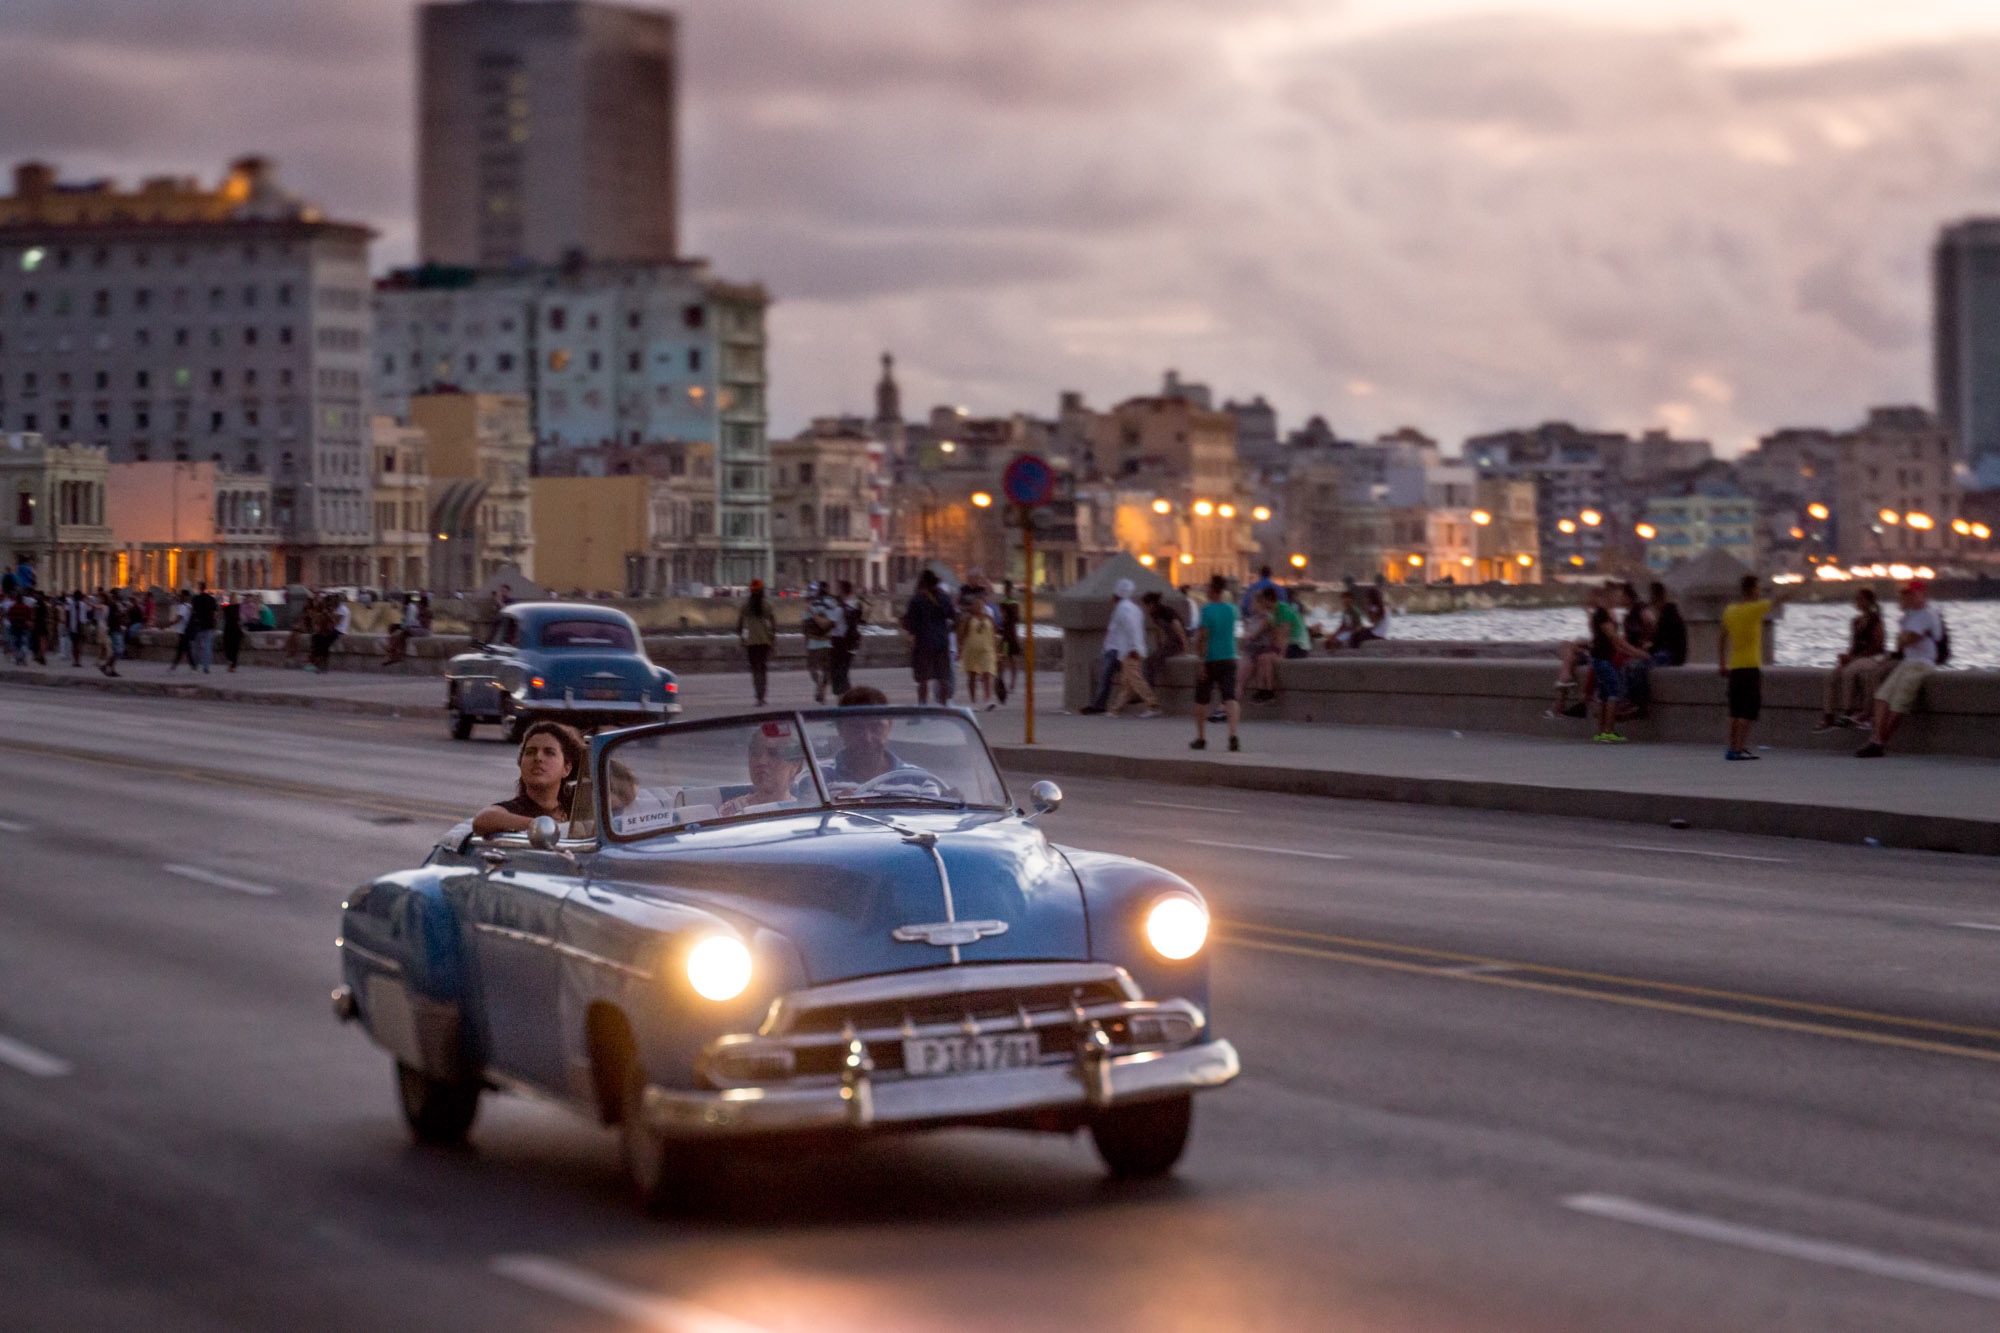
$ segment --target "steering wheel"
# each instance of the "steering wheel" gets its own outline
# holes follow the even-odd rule
[[[936,776],[926,771],[907,768],[892,770],[855,785],[850,795],[861,796],[891,791],[950,799],[952,794],[949,786]]]

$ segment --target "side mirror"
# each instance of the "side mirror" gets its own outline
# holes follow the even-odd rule
[[[1062,803],[1063,795],[1058,785],[1047,779],[1035,783],[1030,790],[1030,798],[1033,809],[1030,819],[1056,812]]]
[[[528,842],[532,848],[542,851],[552,851],[557,849],[560,838],[559,826],[554,818],[544,815],[536,818],[531,824],[528,831]]]

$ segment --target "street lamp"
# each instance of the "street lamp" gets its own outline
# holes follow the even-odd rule
[[[1954,533],[1963,536],[1971,535],[1972,526],[1965,518],[1954,519],[1951,526]]]
[[[1220,517],[1227,519],[1234,518],[1236,514],[1236,508],[1231,504],[1225,503],[1217,506],[1217,512]]]
[[[1488,526],[1492,520],[1492,516],[1489,512],[1482,509],[1473,510],[1470,516],[1473,523],[1479,526]]]
[[[1573,520],[1566,518],[1559,520],[1557,525],[1560,532],[1566,535],[1573,534],[1577,531],[1577,525]]]
[[[1988,540],[1991,536],[1991,528],[1985,523],[1973,522],[1971,526],[1971,535],[1980,540]]]
[[[1809,505],[1807,511],[1808,515],[1815,520],[1824,521],[1830,517],[1829,507],[1822,503],[1816,502]]]
[[[1214,506],[1209,500],[1201,499],[1194,502],[1193,509],[1197,516],[1207,517],[1214,513]]]
[[[1599,525],[1602,521],[1602,515],[1594,509],[1586,509],[1581,511],[1578,517],[1584,525],[1594,527]]]
[[[1171,512],[1172,507],[1171,502],[1163,498],[1157,498],[1152,503],[1151,507],[1154,513],[1161,515],[1165,515]]]
[[[1895,525],[1901,522],[1901,517],[1896,511],[1885,508],[1878,512],[1878,519],[1885,525]]]
[[[1921,531],[1931,531],[1935,525],[1933,518],[1927,514],[1919,512],[1912,512],[1905,516],[1905,522],[1908,527]]]
[[[982,491],[973,492],[970,498],[973,505],[978,508],[985,509],[993,503],[993,498],[989,493]]]
[[[1185,566],[1193,564],[1193,557],[1191,553],[1183,552],[1178,557],[1179,563]]]
[[[1142,565],[1148,568],[1152,568],[1155,563],[1155,557],[1150,554],[1142,554],[1138,558]]]
[[[1635,526],[1635,534],[1645,540],[1651,540],[1657,537],[1658,531],[1654,526],[1648,523],[1641,522]]]
[[[1423,556],[1418,553],[1412,553],[1407,558],[1407,563],[1414,568],[1423,566]]]
[[[1289,558],[1289,564],[1296,569],[1301,569],[1305,568],[1308,562],[1307,557],[1301,553],[1293,553]]]
[[[1519,565],[1524,568],[1531,567],[1533,563],[1533,557],[1526,553],[1520,553],[1516,558]]]
[[[1268,506],[1258,505],[1252,511],[1252,516],[1255,521],[1260,522],[1268,521],[1271,517],[1272,511]]]

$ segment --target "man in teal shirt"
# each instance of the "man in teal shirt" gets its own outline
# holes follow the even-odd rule
[[[1228,729],[1228,749],[1239,751],[1238,727],[1240,716],[1237,687],[1237,608],[1228,598],[1227,580],[1220,573],[1211,578],[1208,589],[1209,603],[1200,611],[1195,648],[1201,660],[1195,695],[1197,735],[1190,748],[1205,751],[1207,710],[1212,694],[1224,704]]]

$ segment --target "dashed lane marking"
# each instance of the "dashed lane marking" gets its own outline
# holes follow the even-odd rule
[[[1217,807],[1208,805],[1146,800],[1133,800],[1130,804],[1143,807],[1208,813],[1237,814],[1241,810],[1233,807]]]
[[[602,1277],[574,1265],[540,1255],[520,1254],[497,1257],[490,1266],[493,1273],[536,1290],[661,1333],[766,1333],[760,1327],[699,1305],[649,1293]]]
[[[269,886],[233,877],[199,867],[166,863],[162,868],[167,873],[196,882],[255,896],[277,896],[278,890]]]
[[[1789,864],[1792,859],[1715,851],[1703,849],[1630,844],[1613,844],[1615,849],[1657,853],[1686,855],[1769,864]]]
[[[71,1073],[73,1067],[69,1062],[0,1034],[0,1063],[33,1077],[44,1078],[62,1077]]]
[[[1976,930],[2000,932],[2000,923],[1966,922],[1955,922],[1950,923],[1953,927]]]
[[[31,831],[31,826],[15,821],[0,819],[0,833],[15,834],[24,834]]]
[[[1261,844],[1255,844],[1194,838],[1187,838],[1186,842],[1207,847],[1327,860],[1352,860],[1350,855],[1278,847]]]
[[[1580,1213],[1855,1272],[2000,1302],[2000,1275],[1943,1266],[1921,1260],[1883,1254],[1852,1245],[1798,1236],[1662,1208],[1614,1196],[1579,1193],[1561,1200],[1564,1207]]]

